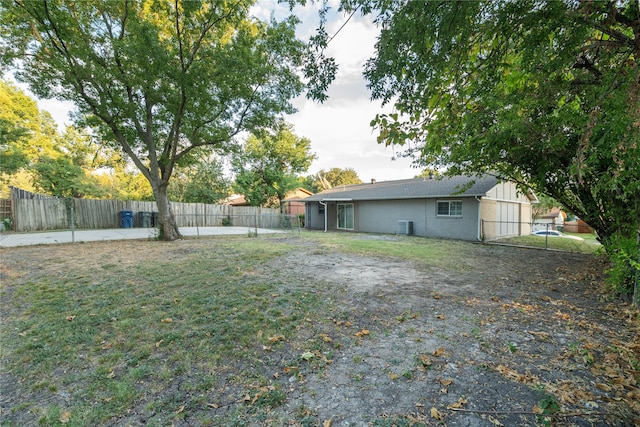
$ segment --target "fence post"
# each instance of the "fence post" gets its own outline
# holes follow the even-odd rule
[[[634,291],[633,300],[633,304],[637,307],[635,308],[640,308],[640,227],[637,231],[637,235],[638,257],[638,265],[636,266],[635,279]]]
[[[71,223],[72,243],[75,243],[75,207],[74,209],[75,203],[75,199],[72,199],[70,207]]]
[[[549,249],[548,248],[548,246],[549,232],[548,234],[549,228],[549,223],[546,223],[546,227],[545,242],[545,250]]]

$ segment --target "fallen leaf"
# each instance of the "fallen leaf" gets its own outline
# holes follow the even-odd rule
[[[453,382],[453,380],[451,379],[444,379],[438,378],[438,381],[444,386],[448,386],[452,384]]]
[[[163,323],[171,323],[174,321],[170,318],[165,318],[160,321]]]
[[[330,337],[326,334],[320,334],[320,338],[321,336],[323,340],[323,342],[328,343],[333,341],[331,337]]]
[[[432,407],[430,411],[432,418],[436,419],[437,420],[442,420],[443,418],[442,414],[434,407]]]
[[[268,340],[271,342],[277,342],[286,340],[284,335],[278,335],[276,336],[270,337]]]
[[[66,320],[68,321],[72,321],[77,317],[74,315],[68,315],[70,316],[66,316]]]
[[[438,357],[442,356],[445,352],[445,351],[444,347],[441,347],[437,349],[431,354],[435,357]]]
[[[301,358],[308,361],[314,357],[314,354],[311,352],[306,352],[301,355]]]
[[[420,354],[419,357],[419,359],[422,365],[426,367],[426,366],[430,366],[432,364],[431,360],[429,356],[424,354]]]
[[[395,380],[399,378],[400,376],[400,375],[393,373],[388,373],[388,375],[391,380]]]
[[[452,404],[447,407],[449,409],[457,409],[462,408],[463,405],[467,403],[467,399],[463,397],[460,397],[457,402],[456,402]]]
[[[70,421],[71,413],[67,411],[61,413],[59,420],[62,423],[66,423]]]
[[[442,320],[446,320],[446,315],[440,314],[436,315],[435,314],[435,318]]]
[[[276,371],[273,375],[274,378],[277,379],[279,378],[279,373],[277,372]]]
[[[363,328],[360,332],[356,333],[355,336],[360,337],[365,336],[370,334],[369,330]]]
[[[262,347],[263,351],[271,351],[272,349],[272,347],[271,346],[267,346],[263,345]]]
[[[213,403],[207,403],[207,406],[211,407],[215,409],[218,409],[219,406],[217,404]]]
[[[323,427],[331,427],[332,425],[332,419],[334,418],[330,418],[330,419],[324,421],[323,423]]]
[[[178,414],[184,411],[185,406],[183,405],[181,405],[176,412],[176,414]]]

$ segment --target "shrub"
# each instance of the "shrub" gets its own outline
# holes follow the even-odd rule
[[[623,236],[616,234],[611,237],[609,245],[608,252],[611,263],[611,267],[608,271],[608,277],[607,282],[613,291],[627,299],[633,298],[635,287],[640,285],[637,280],[640,280],[640,245],[636,238]],[[632,301],[637,305],[640,301]],[[636,291],[636,298],[639,296]]]

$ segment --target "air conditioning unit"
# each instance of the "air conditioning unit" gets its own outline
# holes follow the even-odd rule
[[[397,234],[402,235],[412,235],[413,233],[413,221],[405,220],[398,220]]]

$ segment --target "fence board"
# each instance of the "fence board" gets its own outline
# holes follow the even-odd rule
[[[69,228],[67,209],[64,200],[51,198],[52,199],[21,199],[13,200],[14,214],[14,229],[17,231],[33,231],[55,229],[64,229]]]
[[[12,188],[12,197],[15,231],[33,231],[67,229],[71,228],[71,206],[74,212],[73,223],[76,229],[100,229],[117,228],[121,226],[120,211],[131,211],[133,215],[133,225],[137,227],[142,225],[139,215],[140,212],[158,212],[156,201],[130,201],[79,199],[64,199],[52,197],[39,197],[35,194]],[[198,203],[186,203],[172,202],[171,207],[179,227],[221,226],[229,220],[235,226],[270,228],[282,227],[282,217],[278,209],[247,206],[236,207],[228,205],[213,205]]]

